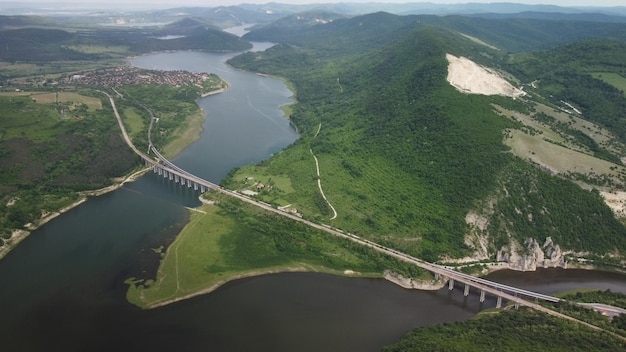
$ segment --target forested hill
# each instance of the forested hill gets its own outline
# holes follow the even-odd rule
[[[417,22],[415,18],[408,16],[398,16],[383,12],[379,12],[352,18],[341,18],[330,21],[331,17],[327,14],[319,18],[328,19],[328,23],[322,24],[310,25],[310,21],[298,21],[290,19],[298,16],[292,16],[286,20],[281,20],[255,29],[242,37],[251,41],[269,41],[288,44],[322,52],[328,51],[332,55],[361,53],[379,48],[386,43],[406,34],[406,30],[411,30]]]
[[[324,192],[338,213],[333,225],[374,239],[429,260],[468,255],[482,245],[493,259],[497,251],[514,242],[521,246],[531,238],[542,244],[548,236],[558,245],[577,252],[622,253],[626,250],[626,230],[604,203],[598,192],[590,192],[569,181],[553,176],[512,154],[503,141],[505,132],[525,128],[520,122],[496,113],[494,106],[520,112],[532,111],[534,102],[496,96],[471,95],[458,92],[447,81],[446,53],[473,58],[480,62],[502,67],[508,58],[505,53],[442,27],[429,25],[414,18],[379,13],[312,27],[278,34],[289,41],[262,53],[247,53],[229,61],[233,65],[254,71],[285,76],[296,86],[298,103],[291,117],[303,135],[295,145],[266,164],[271,175],[288,175],[296,191],[279,197],[295,205],[307,216],[317,216],[326,223],[331,214],[325,202],[318,196],[309,148],[319,158]],[[478,213],[485,218],[479,238],[472,244],[469,215]],[[237,187],[233,179],[224,181],[228,186]],[[279,200],[268,195],[266,201]]]
[[[0,30],[0,60],[6,61],[44,62],[70,60],[93,60],[123,57],[156,51],[173,50],[234,51],[249,49],[252,44],[236,36],[194,19],[185,19],[167,26],[137,29],[129,28],[74,28],[70,31],[56,28],[62,25],[43,18],[15,16],[0,16],[0,25],[7,29]]]
[[[561,45],[584,39],[608,39],[626,41],[626,17],[614,17],[625,21],[620,22],[616,20],[610,21],[606,20],[606,16],[594,15],[585,20],[573,15],[569,16],[544,13],[543,19],[538,12],[535,16],[494,15],[489,18],[480,17],[485,15],[466,16],[452,15],[442,16],[420,15],[401,16],[381,12],[373,14],[343,19],[337,19],[330,23],[323,25],[312,26],[300,20],[300,26],[296,26],[297,21],[280,20],[254,30],[243,37],[250,40],[263,40],[300,45],[305,41],[314,43],[304,44],[308,47],[319,47],[314,42],[338,40],[333,33],[344,28],[363,29],[375,38],[389,34],[401,27],[419,22],[449,29],[474,37],[508,52],[519,52],[548,49]],[[591,19],[602,17],[603,21],[592,21]],[[353,35],[344,33],[346,39]],[[287,18],[298,18],[296,14]],[[374,27],[378,32],[369,31]],[[327,13],[324,18],[331,18]],[[375,21],[376,25],[370,25]]]

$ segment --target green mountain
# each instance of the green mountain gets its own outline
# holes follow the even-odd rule
[[[14,17],[0,16],[0,24],[9,29],[0,30],[0,60],[7,61],[37,62],[90,60],[91,61],[113,58],[123,58],[127,56],[156,51],[176,50],[223,51],[239,51],[249,49],[251,44],[236,36],[225,32],[202,20],[193,18],[185,18],[166,26],[137,29],[131,28],[87,27],[74,23],[72,30],[55,29],[62,25],[43,18],[18,16]]]
[[[84,60],[97,58],[96,56],[78,52],[67,48],[65,45],[70,42],[74,35],[68,32],[61,30],[30,28],[17,29],[0,31],[0,60],[7,61],[42,61],[65,60]]]
[[[327,52],[331,55],[336,55],[340,52],[347,54],[355,54],[355,51],[360,53],[377,49],[382,45],[405,34],[407,30],[411,30],[417,21],[413,17],[398,16],[383,12],[380,12],[351,18],[339,18],[323,25],[319,24],[312,26],[309,21],[298,21],[295,15],[280,21],[257,28],[242,37],[252,41],[269,41],[293,45],[307,49],[312,49]]]
[[[268,202],[293,204],[305,215],[432,261],[455,257],[471,256],[478,259],[497,259],[523,266],[529,261],[541,265],[546,258],[558,265],[564,252],[622,255],[626,249],[626,230],[604,202],[599,191],[622,190],[625,170],[619,159],[625,140],[613,129],[596,128],[612,141],[603,140],[576,124],[584,120],[578,115],[567,117],[573,121],[566,126],[554,112],[562,102],[544,91],[535,91],[520,99],[461,93],[447,82],[448,66],[446,54],[467,57],[494,70],[514,67],[516,58],[484,43],[483,39],[420,21],[415,17],[378,13],[319,25],[287,30],[253,31],[247,38],[284,38],[284,43],[262,53],[247,53],[229,61],[232,65],[254,71],[285,76],[294,84],[298,101],[290,117],[303,137],[286,151],[255,167],[242,169],[223,183],[236,189],[241,175],[260,174],[289,178],[294,192],[281,190],[259,196]],[[574,172],[575,167],[549,164],[553,154],[522,154],[519,144],[537,137],[536,145],[567,150],[574,155],[568,162],[594,163],[597,173]],[[321,181],[330,206],[319,194],[312,152],[319,159]],[[603,100],[592,100],[589,106],[578,105],[584,117]],[[594,122],[610,128],[609,119]],[[500,70],[502,75],[514,80],[512,75]]]
[[[581,40],[596,39],[626,41],[626,17],[615,16],[619,20],[607,20],[605,15],[588,15],[586,21],[575,15],[558,15],[547,13],[536,13],[532,16],[495,15],[484,18],[479,15],[471,16],[449,15],[445,16],[423,15],[399,16],[382,12],[341,20],[337,20],[327,25],[311,27],[304,22],[292,21],[299,15],[293,15],[258,28],[247,34],[245,38],[251,40],[266,40],[310,47],[309,41],[333,41],[335,31],[341,31],[341,26],[355,30],[362,28],[374,38],[384,36],[388,31],[419,22],[456,31],[472,37],[476,37],[487,43],[509,52],[522,52],[547,49]],[[602,20],[592,21],[599,16]],[[381,31],[367,31],[373,28]],[[363,22],[354,27],[359,20]]]

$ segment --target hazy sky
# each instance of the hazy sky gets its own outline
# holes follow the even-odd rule
[[[532,4],[548,4],[564,6],[625,6],[626,2],[623,0],[516,0],[470,0],[466,1],[460,0],[420,0],[416,1],[404,0],[323,0],[316,1],[305,0],[273,0],[275,2],[282,3],[301,4],[322,3],[345,2],[369,2],[392,3],[425,2],[443,4],[475,2],[475,3],[506,2]],[[21,2],[48,4],[52,5],[62,3],[88,4],[95,3],[112,5],[116,4],[133,5],[140,5],[143,7],[147,7],[151,5],[159,7],[200,6],[213,7],[223,5],[234,5],[244,3],[254,3],[261,4],[271,2],[272,0],[170,0],[22,0]],[[15,3],[15,0],[0,0],[0,8],[5,3],[10,2]]]

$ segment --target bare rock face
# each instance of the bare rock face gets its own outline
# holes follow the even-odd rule
[[[521,245],[512,239],[509,246],[503,246],[497,253],[496,257],[497,261],[508,263],[509,268],[513,270],[526,271],[534,271],[538,267],[542,267],[546,268],[551,267],[566,267],[566,263],[561,248],[552,241],[551,237],[547,237],[542,247],[534,238],[529,238]]]

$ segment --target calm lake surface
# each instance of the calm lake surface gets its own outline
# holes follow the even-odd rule
[[[0,347],[6,351],[35,351],[64,349],[68,351],[163,351],[376,351],[400,338],[411,328],[423,325],[468,319],[482,309],[495,306],[493,299],[480,304],[476,293],[464,298],[460,289],[429,292],[405,290],[383,280],[344,278],[312,273],[289,273],[263,276],[231,282],[212,293],[157,309],[143,311],[127,303],[125,278],[153,273],[157,257],[151,249],[170,242],[188,220],[187,206],[198,205],[197,194],[167,182],[155,175],[149,174],[117,191],[95,198],[50,222],[35,232],[0,262]],[[149,55],[131,60],[134,65],[147,68],[174,69],[216,73],[231,84],[228,92],[199,100],[206,116],[202,138],[174,159],[175,164],[216,183],[234,167],[265,159],[292,143],[298,136],[279,110],[280,106],[289,103],[291,92],[277,80],[231,69],[222,62],[234,54],[217,54],[182,52]],[[599,272],[554,269],[528,273],[504,271],[491,274],[490,279],[546,293],[551,293],[577,287],[589,287],[626,292],[626,277]]]

